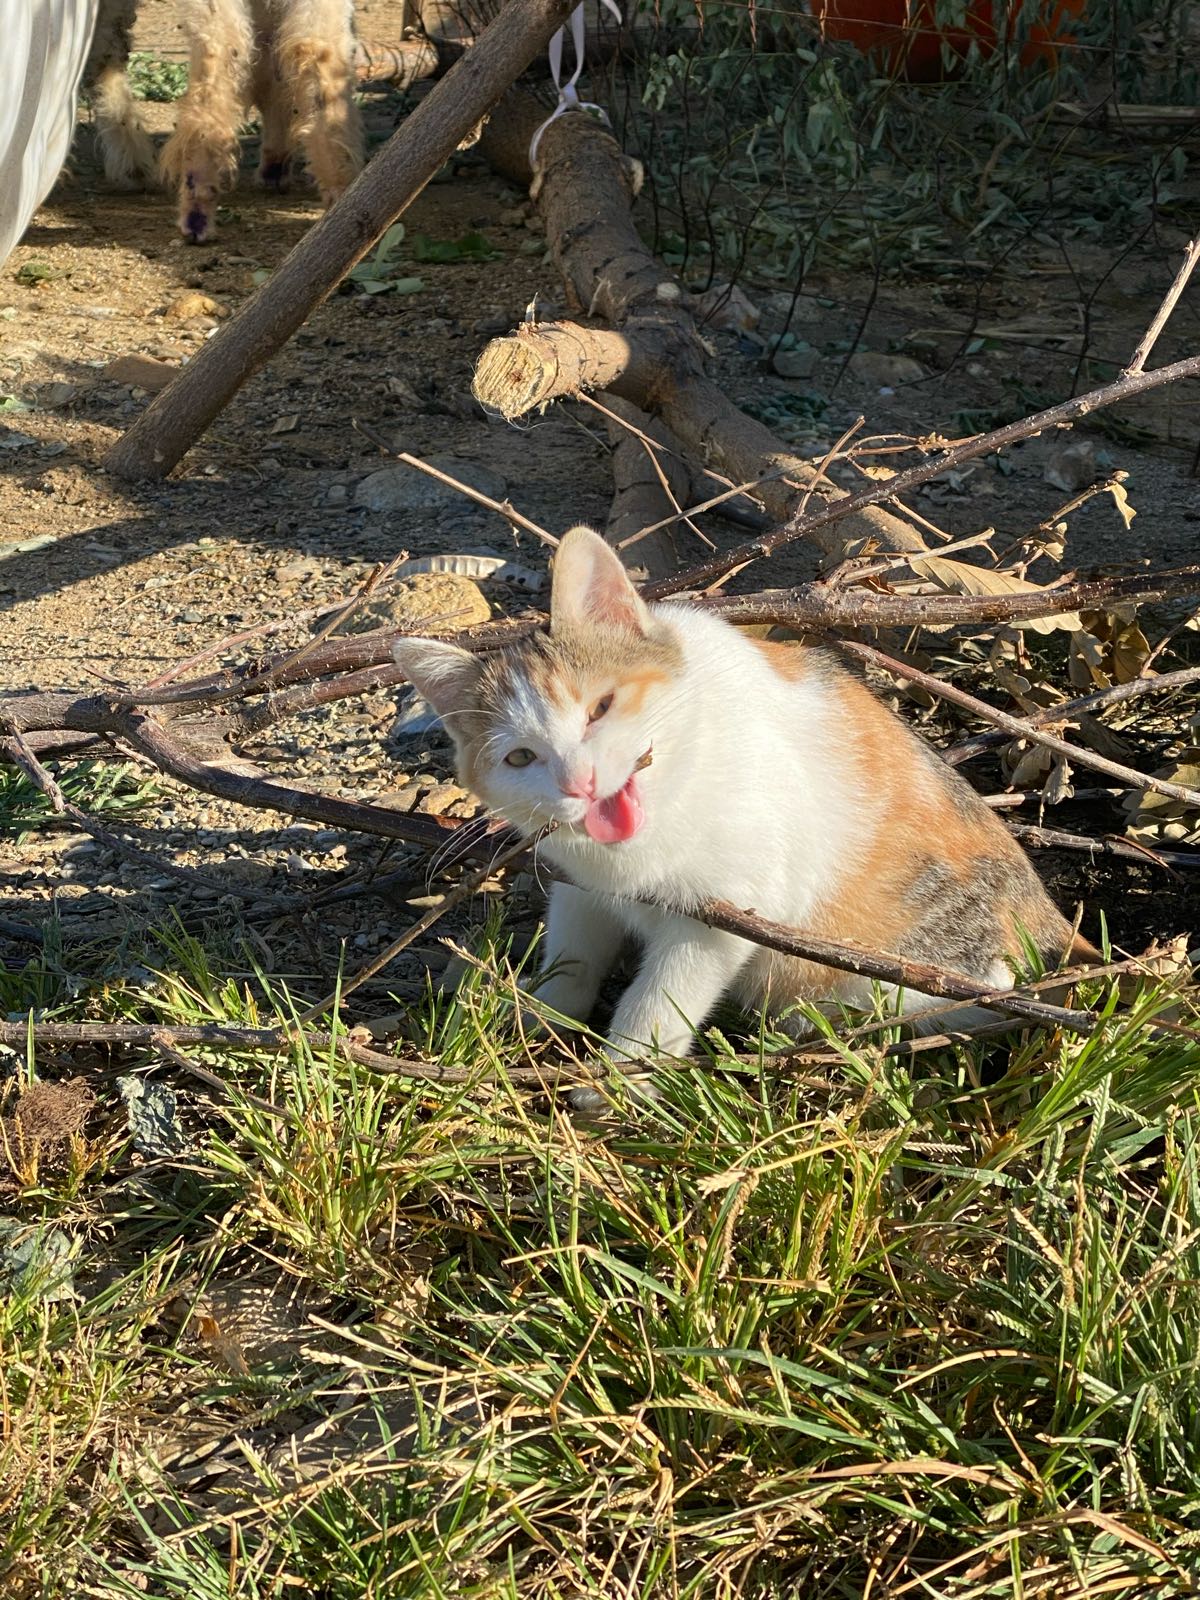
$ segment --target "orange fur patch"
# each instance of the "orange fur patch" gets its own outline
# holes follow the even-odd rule
[[[1044,951],[1061,951],[1069,941],[1069,927],[1040,885],[1026,856],[994,813],[862,683],[847,675],[833,686],[842,703],[846,761],[852,772],[852,785],[875,814],[835,894],[806,925],[806,931],[837,940],[979,972],[1001,956],[1024,959],[1020,928]],[[809,963],[776,955],[769,964],[767,979],[775,1002],[849,992],[860,980]],[[935,957],[917,946],[942,936],[946,952],[962,946],[957,956]],[[991,898],[975,939],[980,889]],[[946,926],[929,930],[944,905]],[[777,647],[758,643],[758,648],[773,652]]]
[[[805,675],[806,668],[806,653],[800,645],[790,645],[764,639],[753,638],[749,641],[762,654],[773,671],[782,678],[788,681],[796,681]]]

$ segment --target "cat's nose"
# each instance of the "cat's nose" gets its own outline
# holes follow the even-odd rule
[[[591,767],[571,775],[564,781],[560,782],[560,788],[564,796],[583,799],[595,799],[595,768]]]

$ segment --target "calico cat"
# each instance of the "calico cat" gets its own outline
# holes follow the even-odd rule
[[[1021,848],[971,787],[865,686],[824,651],[757,640],[688,603],[644,604],[616,555],[598,534],[579,526],[564,535],[554,558],[550,628],[502,652],[480,657],[448,643],[406,637],[395,645],[395,660],[442,718],[456,745],[460,782],[529,837],[554,821],[540,853],[570,879],[550,891],[542,967],[554,969],[537,992],[555,1011],[584,1022],[627,934],[644,947],[640,969],[617,1006],[610,1030],[616,1058],[688,1053],[693,1034],[723,996],[776,1011],[799,999],[871,1006],[871,980],[774,953],[688,918],[689,907],[713,896],[808,932],[949,967],[992,987],[1010,987],[1029,940],[1050,966],[1068,951],[1096,955],[1055,908]],[[650,896],[672,910],[633,903],[621,896]],[[935,1002],[909,992],[907,1012]]]

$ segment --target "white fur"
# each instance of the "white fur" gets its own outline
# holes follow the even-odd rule
[[[617,1008],[610,1032],[623,1053],[653,1042],[667,1054],[685,1053],[697,1026],[729,990],[752,1003],[760,999],[771,959],[758,946],[680,915],[613,897],[648,897],[687,910],[704,898],[722,898],[785,924],[803,925],[843,874],[853,851],[856,797],[848,793],[836,759],[838,736],[832,698],[823,693],[819,671],[795,682],[782,679],[747,638],[719,620],[682,606],[654,607],[683,644],[684,671],[669,688],[651,690],[637,727],[621,730],[623,750],[604,751],[599,792],[619,787],[643,749],[652,745],[652,765],[638,776],[647,820],[633,839],[614,845],[597,844],[580,831],[559,829],[544,842],[541,853],[591,895],[556,884],[551,891],[544,955],[548,967],[583,951],[580,968],[549,979],[539,995],[557,1010],[586,1016],[621,933],[635,934],[645,951],[642,967]]]

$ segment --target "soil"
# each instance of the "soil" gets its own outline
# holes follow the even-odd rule
[[[438,176],[404,218],[409,233],[445,242],[481,232],[497,254],[493,260],[404,264],[424,285],[414,293],[338,293],[227,409],[167,483],[129,486],[103,473],[104,451],[149,399],[108,367],[131,354],[182,363],[238,308],[319,214],[313,194],[265,195],[253,186],[254,139],[216,244],[190,249],[175,235],[170,201],[161,194],[117,193],[106,185],[85,128],[64,177],[0,276],[0,396],[11,396],[0,423],[0,626],[5,690],[140,683],[234,632],[353,592],[375,565],[396,556],[469,551],[543,565],[537,543],[471,502],[430,492],[416,475],[402,508],[377,512],[355,503],[359,484],[388,463],[353,427],[359,417],[401,448],[494,476],[525,515],[551,531],[606,516],[611,487],[604,432],[587,406],[563,406],[515,428],[485,417],[469,396],[472,366],[486,339],[517,324],[536,295],[543,316],[563,294],[525,197],[466,152]],[[1093,356],[1126,362],[1174,271],[1177,240],[1169,234],[1111,268],[1114,251],[1083,250],[1070,265],[1034,244],[986,283],[809,279],[790,326],[817,351],[810,376],[782,379],[768,361],[792,298],[746,280],[741,286],[762,312],[757,338],[710,327],[714,370],[735,400],[762,410],[818,389],[829,401],[804,449],[817,453],[860,413],[873,433],[973,432],[960,415],[1009,403],[1015,383],[1053,400],[1090,381],[1075,369],[1083,288],[1092,293]],[[175,917],[226,939],[232,971],[253,957],[278,973],[328,973],[343,943],[354,967],[420,912],[426,865],[414,851],[212,801],[164,780],[154,805],[135,814],[130,837],[229,886],[229,894],[127,861],[85,835],[47,828],[0,844],[0,921],[36,924],[57,910],[68,945],[89,942],[108,958],[127,947],[131,931]],[[1046,463],[1079,438],[1091,443],[1098,465],[1124,468],[1137,519],[1129,533],[1105,495],[1071,518],[1066,564],[1087,569],[1195,561],[1200,500],[1191,470],[1199,433],[1194,394],[1179,390],[1148,397],[1120,412],[1138,436],[1091,430],[1031,443],[934,486],[917,501],[922,513],[955,537],[993,524],[1003,546],[1050,516],[1068,496],[1045,481]],[[383,693],[294,719],[246,752],[262,766],[328,792],[467,816],[474,803],[454,785],[441,735],[397,730],[397,696]],[[1040,852],[1038,860],[1059,896],[1105,906],[1114,936],[1140,949],[1151,932],[1177,933],[1195,913],[1186,889],[1147,867]],[[261,903],[369,867],[412,874],[391,908],[364,898],[281,919]],[[923,375],[889,385],[846,368],[855,337],[861,351],[917,351]],[[172,4],[149,5],[136,44],[157,54],[178,53]],[[1193,288],[1156,350],[1156,362],[1189,353],[1200,292]],[[758,587],[811,574],[812,555],[795,548],[741,582]],[[366,997],[404,989],[445,952],[426,944]],[[370,94],[366,109],[373,139],[387,137],[404,108],[395,95]],[[1055,812],[1054,825],[1121,831],[1121,819],[1109,808]],[[527,590],[490,581],[482,589],[495,614],[528,605]],[[390,9],[360,5],[364,34],[385,38]],[[171,126],[171,105],[146,107],[156,133]],[[15,963],[29,958],[29,941],[0,942]],[[965,345],[991,327],[994,346],[968,355]],[[1170,729],[1138,752],[1152,766]],[[710,533],[727,543],[741,532],[711,520]],[[305,636],[300,624],[276,637],[281,647]]]

